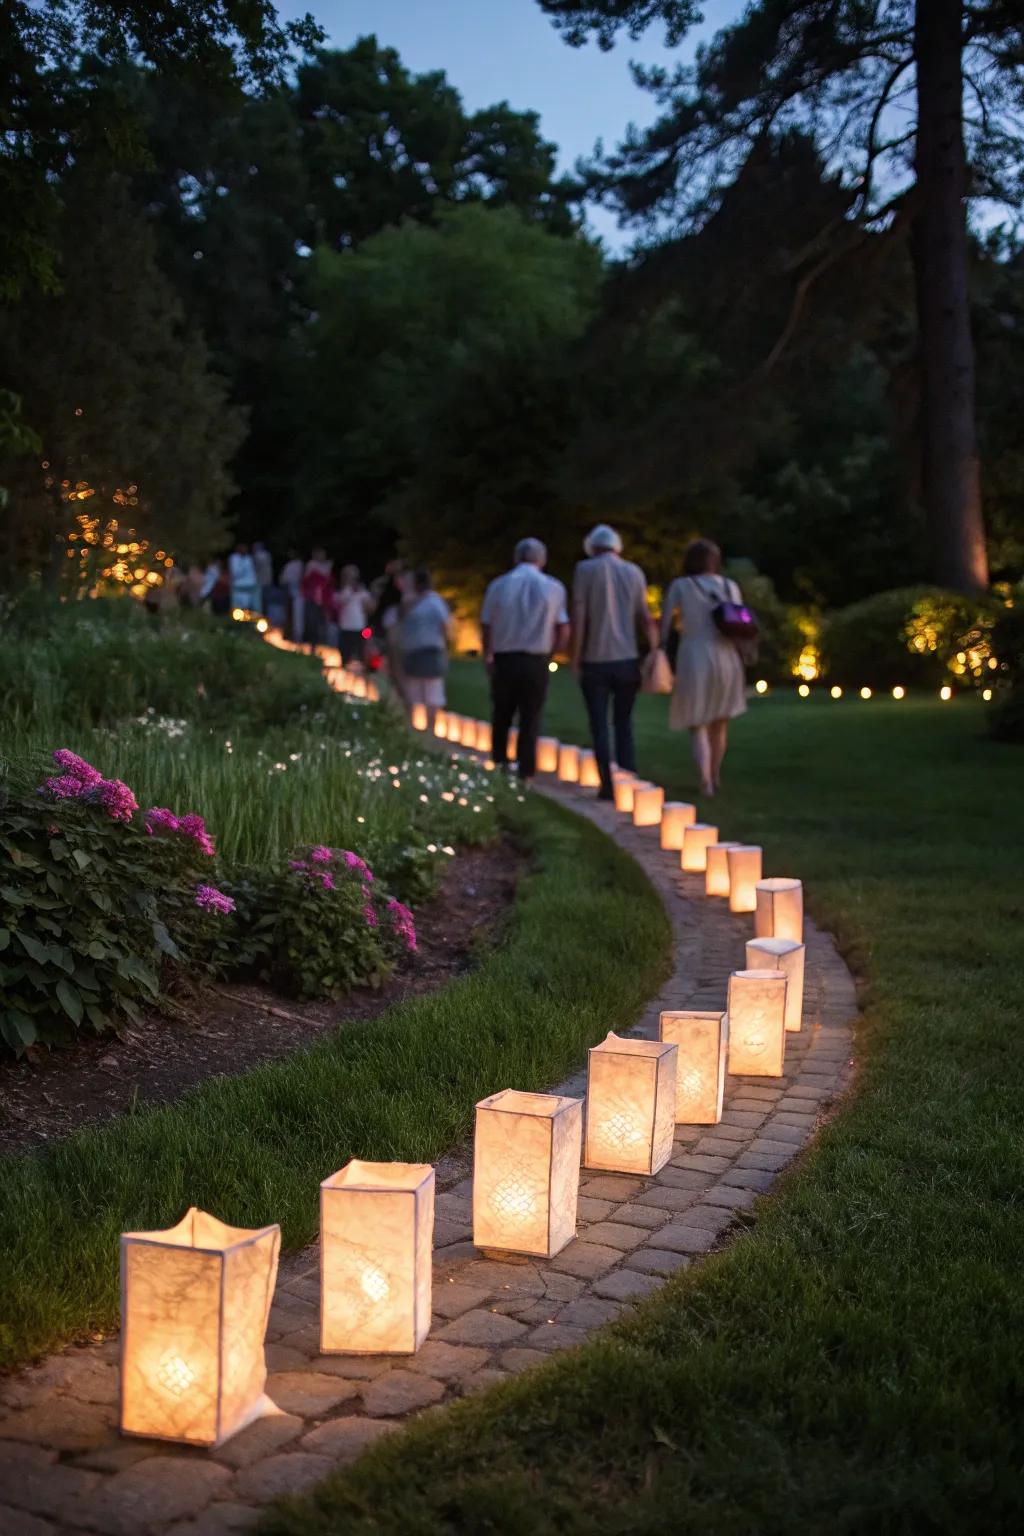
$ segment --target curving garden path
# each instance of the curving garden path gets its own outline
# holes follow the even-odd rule
[[[0,1383],[0,1528],[6,1536],[51,1536],[57,1532],[93,1532],[108,1536],[213,1536],[253,1526],[270,1500],[306,1489],[409,1416],[462,1394],[482,1390],[580,1341],[677,1272],[726,1244],[738,1219],[797,1156],[848,1079],[856,1001],[853,981],[830,936],[805,920],[806,968],[804,1029],[787,1037],[783,1079],[728,1077],[722,1122],[714,1126],[677,1126],[673,1158],[654,1178],[582,1173],[577,1238],[550,1262],[481,1257],[471,1243],[471,1182],[455,1161],[438,1169],[433,1328],[414,1358],[318,1356],[318,1256],[315,1248],[282,1264],[268,1331],[268,1394],[282,1411],[258,1421],[214,1452],[119,1438],[117,1427],[117,1340],[73,1348]],[[660,893],[673,923],[674,975],[640,1018],[634,1033],[654,1038],[661,1009],[724,1007],[728,975],[742,965],[752,922],[703,895],[703,877],[680,874],[677,854],[660,851],[657,829],[636,829],[609,805],[596,803],[571,786],[550,784],[542,792],[590,818],[639,861]],[[585,1070],[553,1091],[583,1096]]]

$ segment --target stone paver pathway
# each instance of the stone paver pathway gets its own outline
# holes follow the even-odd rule
[[[213,1536],[250,1527],[273,1498],[304,1490],[418,1411],[494,1384],[580,1341],[677,1272],[726,1243],[737,1214],[750,1207],[809,1140],[823,1110],[845,1085],[856,1005],[853,982],[830,937],[808,921],[805,1017],[802,1033],[787,1035],[784,1078],[728,1078],[723,1119],[719,1126],[678,1126],[672,1161],[654,1178],[582,1172],[577,1239],[550,1262],[486,1258],[471,1243],[471,1184],[457,1160],[439,1169],[433,1326],[428,1340],[415,1357],[320,1357],[318,1350],[318,1268],[315,1248],[283,1263],[268,1330],[268,1393],[279,1408],[213,1452],[120,1438],[117,1431],[117,1340],[71,1349],[0,1383],[0,1531],[5,1536],[52,1536],[59,1531],[118,1536]],[[753,919],[730,914],[724,901],[705,898],[702,877],[681,875],[677,855],[660,851],[657,829],[634,830],[626,818],[566,787],[548,784],[544,792],[589,816],[641,862],[664,899],[674,927],[675,973],[638,1022],[635,1033],[655,1037],[661,1009],[724,1007],[728,974],[741,966]],[[554,1090],[582,1097],[585,1071]]]

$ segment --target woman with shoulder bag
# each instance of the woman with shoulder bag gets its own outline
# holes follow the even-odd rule
[[[757,624],[736,583],[721,574],[721,550],[709,539],[695,539],[684,552],[683,575],[672,582],[665,599],[661,637],[665,646],[678,613],[681,630],[669,719],[670,730],[689,729],[702,794],[712,796],[717,788],[727,744],[728,721],[746,711],[744,658],[741,652],[756,640]]]

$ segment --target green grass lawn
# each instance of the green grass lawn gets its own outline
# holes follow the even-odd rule
[[[756,1210],[751,1230],[724,1253],[689,1271],[585,1348],[388,1438],[350,1471],[269,1521],[276,1536],[325,1536],[329,1533],[598,1533],[951,1532],[1017,1530],[1024,1505],[1024,1401],[1019,1344],[1024,1332],[1024,1063],[1020,1027],[1024,754],[986,739],[982,708],[972,701],[800,700],[791,694],[758,700],[735,729],[725,791],[705,811],[728,835],[763,843],[768,872],[803,877],[815,917],[832,927],[865,982],[856,1091],[798,1166]],[[694,786],[686,738],[665,732],[666,700],[639,702],[639,768],[682,799]],[[557,675],[545,728],[583,741],[583,713],[571,677]],[[453,707],[483,711],[482,675],[467,663],[451,679]]]
[[[12,1365],[84,1331],[115,1326],[118,1313],[118,1235],[123,1230],[166,1227],[194,1203],[232,1224],[253,1227],[280,1221],[285,1248],[298,1248],[317,1235],[319,1181],[352,1158],[434,1161],[470,1132],[474,1102],[505,1086],[544,1090],[576,1067],[586,1048],[612,1027],[627,1027],[669,971],[670,931],[660,901],[640,869],[589,824],[543,803],[523,806],[512,824],[533,854],[534,867],[521,883],[504,943],[490,945],[478,969],[435,993],[400,1005],[376,1021],[350,1026],[287,1060],[232,1078],[211,1080],[177,1104],[125,1117],[104,1128],[80,1132],[52,1149],[0,1164],[0,1367]]]

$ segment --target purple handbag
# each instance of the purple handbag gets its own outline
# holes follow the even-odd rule
[[[734,640],[755,640],[759,633],[759,626],[753,611],[745,604],[725,600],[715,606],[712,616],[715,625],[724,636]]]

